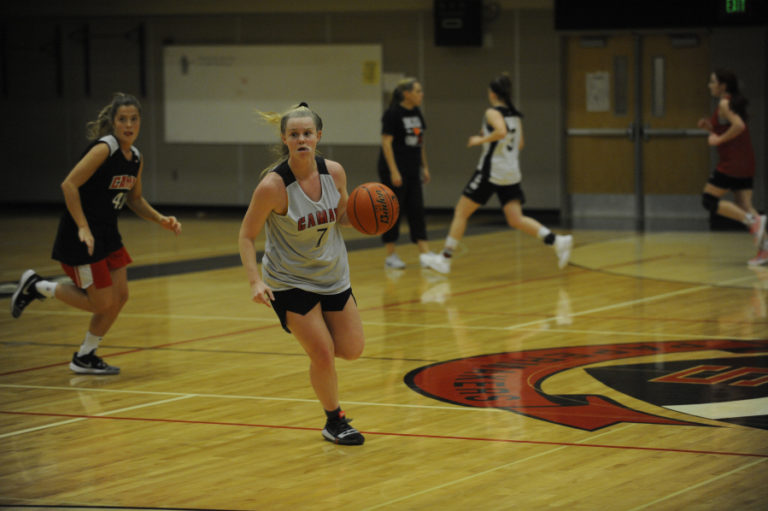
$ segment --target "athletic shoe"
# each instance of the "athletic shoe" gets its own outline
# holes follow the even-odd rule
[[[748,261],[748,266],[757,266],[762,265],[768,263],[768,249],[763,249],[758,252],[756,256]]]
[[[768,218],[764,215],[759,215],[750,227],[750,232],[754,238],[754,242],[756,246],[760,247],[762,242],[766,235],[766,225],[768,222]]]
[[[436,254],[430,252],[425,254],[420,254],[420,262],[422,267],[431,269],[439,273],[444,274],[450,273],[450,269],[451,259],[445,257],[442,253]]]
[[[34,284],[43,279],[31,269],[24,271],[19,281],[19,284],[11,299],[11,313],[14,318],[19,318],[23,311],[33,300],[37,299],[41,300],[45,299],[44,295],[38,292]]]
[[[573,242],[573,239],[571,235],[557,235],[553,247],[558,258],[558,265],[561,270],[567,265],[569,260]]]
[[[69,368],[76,373],[85,374],[110,375],[119,374],[121,368],[108,365],[103,359],[95,355],[95,349],[83,356],[78,356],[77,352],[74,353]]]
[[[342,411],[341,416],[337,419],[327,421],[325,427],[322,431],[323,438],[328,441],[340,445],[362,445],[364,442],[364,437],[359,431],[349,425],[351,419],[347,419]]]
[[[403,269],[407,266],[405,264],[399,257],[395,252],[386,257],[385,262],[385,267],[395,269]]]

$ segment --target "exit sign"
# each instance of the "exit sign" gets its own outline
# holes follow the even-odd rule
[[[703,28],[707,27],[761,25],[768,25],[768,0],[554,0],[555,20],[555,30],[586,30],[647,28],[652,29],[667,28],[671,29],[692,27]]]
[[[725,0],[725,12],[728,14],[742,13],[746,13],[746,0]]]
[[[766,0],[717,0],[716,25],[758,25],[765,24],[768,20],[768,12]]]

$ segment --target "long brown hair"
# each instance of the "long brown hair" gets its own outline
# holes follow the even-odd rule
[[[132,95],[120,92],[116,92],[113,96],[111,103],[103,107],[100,111],[96,120],[88,122],[86,126],[86,135],[89,140],[96,140],[106,135],[113,134],[113,122],[119,108],[123,106],[135,106],[141,116],[142,108],[137,98]]]
[[[513,116],[523,117],[523,114],[513,105],[511,98],[511,81],[509,73],[502,73],[490,82],[489,87],[496,95],[512,112]]]
[[[747,108],[749,102],[741,93],[739,87],[739,81],[734,72],[728,69],[721,68],[714,71],[714,73],[719,83],[725,84],[727,93],[730,95],[729,103],[730,109],[741,117],[745,121],[748,119]]]

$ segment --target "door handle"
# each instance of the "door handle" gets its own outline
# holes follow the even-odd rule
[[[702,129],[684,129],[662,128],[652,128],[647,124],[645,124],[642,129],[643,140],[646,141],[651,137],[690,137],[709,136],[709,131]]]
[[[565,131],[568,136],[609,137],[627,137],[631,139],[633,138],[634,134],[633,126],[631,124],[627,129],[619,128],[570,128]]]

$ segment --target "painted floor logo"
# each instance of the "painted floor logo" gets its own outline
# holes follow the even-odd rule
[[[768,350],[768,341],[693,340],[686,341],[649,342],[558,348],[491,354],[437,363],[411,371],[404,378],[405,383],[415,391],[434,399],[464,406],[497,408],[570,427],[592,431],[623,422],[680,425],[710,425],[694,421],[694,416],[768,429]],[[623,393],[651,404],[691,415],[692,421],[683,421],[632,409],[608,397],[591,394],[547,394],[541,389],[545,380],[559,372],[595,364],[644,356],[707,351],[718,351],[735,355],[708,359],[679,360],[637,364],[603,366],[585,369],[590,376]]]

